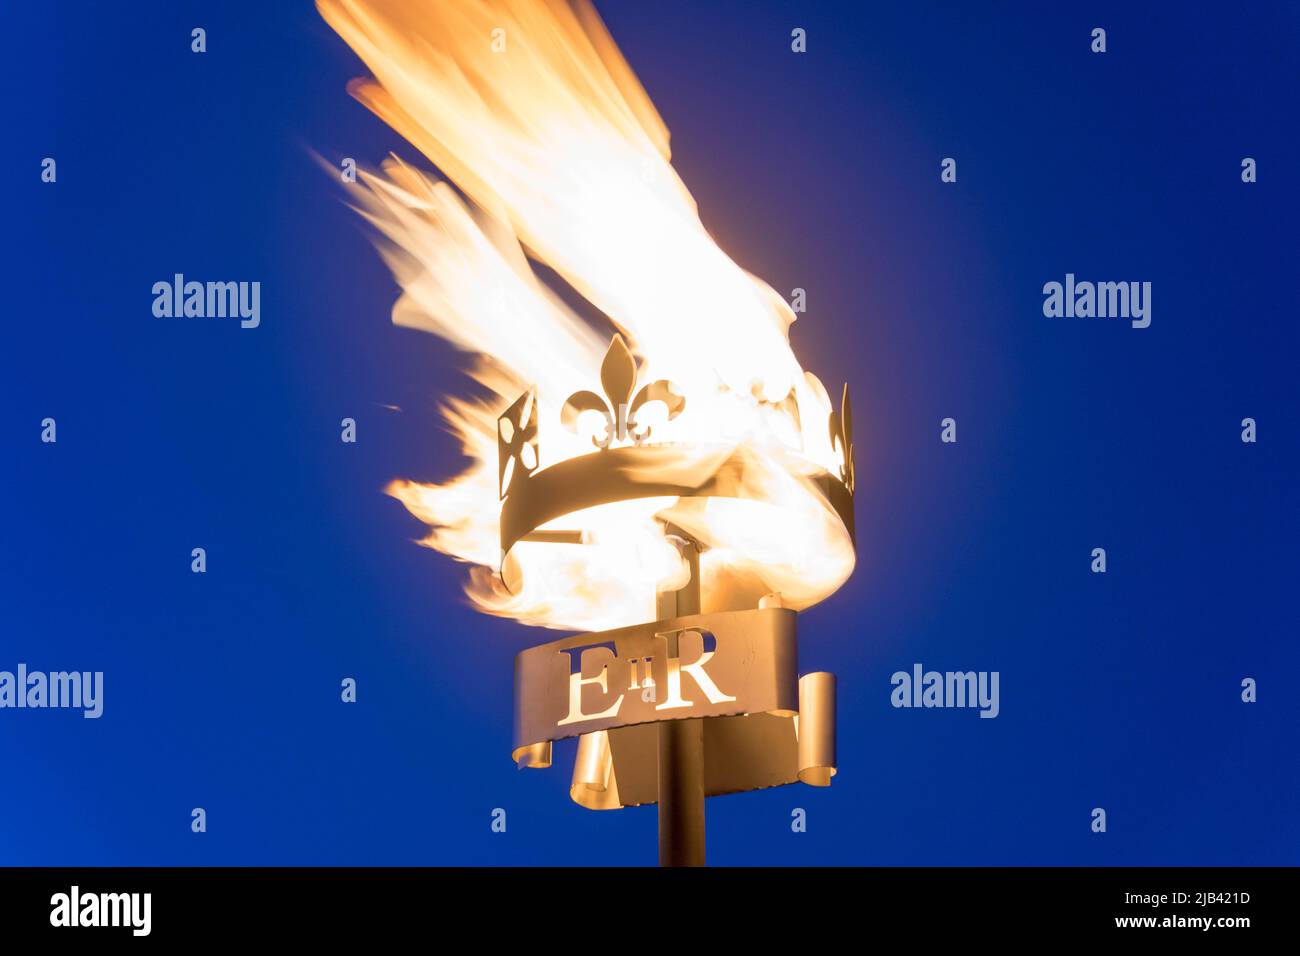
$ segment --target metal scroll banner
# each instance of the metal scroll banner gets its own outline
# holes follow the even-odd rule
[[[550,767],[554,739],[580,737],[570,796],[588,809],[611,809],[657,802],[657,722],[704,717],[705,796],[751,790],[797,782],[826,787],[835,773],[835,679],[829,672],[797,676],[796,612],[779,607],[678,617],[604,632],[574,636],[525,650],[517,656],[515,674],[515,735],[513,757],[520,767]]]

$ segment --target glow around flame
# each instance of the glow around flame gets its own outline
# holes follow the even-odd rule
[[[398,481],[388,490],[432,528],[424,543],[473,565],[467,592],[480,609],[544,626],[597,630],[651,619],[656,588],[680,582],[685,567],[656,519],[670,519],[702,541],[705,593],[714,605],[751,606],[757,595],[779,590],[790,607],[809,605],[836,590],[854,566],[852,544],[805,477],[790,471],[787,451],[836,474],[842,461],[827,432],[830,401],[820,382],[802,370],[788,343],[792,310],[768,285],[740,269],[707,235],[688,191],[669,163],[668,130],[594,11],[585,3],[449,0],[434,3],[318,0],[319,11],[375,75],[350,84],[352,94],[425,154],[469,199],[393,157],[375,173],[361,172],[354,195],[403,291],[393,310],[394,323],[435,333],[473,356],[470,374],[487,390],[485,399],[447,398],[446,415],[472,464],[442,486]],[[542,465],[593,452],[589,438],[559,428],[559,407],[574,390],[594,387],[609,336],[595,331],[538,279],[526,257],[543,262],[614,322],[641,361],[640,380],[667,379],[686,397],[688,413],[656,426],[654,440],[744,447],[759,464],[752,478],[773,508],[739,499],[626,501],[583,516],[584,545],[521,543],[511,552],[520,565],[523,586],[507,592],[494,570],[499,562],[496,419],[528,386],[537,385]]]

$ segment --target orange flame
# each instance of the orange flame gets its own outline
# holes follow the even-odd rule
[[[440,486],[398,480],[388,490],[432,529],[423,543],[473,565],[467,592],[480,609],[544,626],[598,630],[651,619],[655,590],[679,579],[685,572],[678,552],[664,541],[661,520],[672,520],[708,547],[701,566],[713,602],[751,602],[755,594],[780,590],[788,607],[808,606],[837,589],[853,568],[853,544],[804,475],[789,469],[789,450],[835,474],[844,463],[826,428],[832,405],[819,380],[802,370],[787,341],[793,311],[773,289],[735,264],[706,233],[690,194],[669,163],[668,130],[593,9],[584,2],[441,0],[437,3],[318,0],[319,11],[375,75],[350,84],[351,93],[426,155],[465,195],[392,157],[376,172],[362,172],[354,191],[360,211],[378,232],[381,251],[403,290],[393,310],[393,322],[437,334],[474,357],[470,373],[491,395],[487,400],[448,398],[446,415],[472,463],[464,473]],[[522,586],[509,593],[494,572],[499,555],[496,419],[528,386],[538,386],[542,465],[593,452],[589,436],[555,427],[565,398],[595,382],[609,337],[596,332],[536,276],[527,257],[547,265],[616,325],[641,361],[642,380],[667,379],[686,398],[689,414],[656,424],[656,440],[744,448],[758,464],[752,479],[775,509],[736,499],[710,499],[705,507],[663,498],[603,506],[585,517],[583,545],[520,543],[511,554],[520,564]],[[701,467],[718,457],[704,452]]]

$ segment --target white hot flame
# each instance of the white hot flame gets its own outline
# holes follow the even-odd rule
[[[679,581],[684,572],[679,554],[664,540],[661,520],[672,520],[704,544],[704,588],[714,605],[742,604],[778,590],[789,607],[807,606],[835,591],[853,568],[853,546],[807,478],[788,465],[792,449],[814,466],[837,473],[842,461],[827,432],[831,404],[821,383],[801,368],[787,341],[793,311],[773,289],[735,264],[706,233],[688,190],[669,163],[668,130],[594,11],[585,2],[317,0],[321,13],[375,74],[350,86],[352,94],[411,142],[464,194],[393,158],[376,173],[362,172],[354,195],[403,291],[393,310],[394,322],[438,334],[473,357],[470,370],[486,397],[447,399],[446,414],[472,465],[444,485],[397,481],[388,489],[431,528],[424,543],[473,565],[467,593],[480,609],[545,626],[597,630],[651,619],[655,589]],[[542,465],[593,452],[589,437],[558,428],[560,406],[575,390],[594,387],[610,334],[595,331],[539,279],[528,258],[544,263],[609,318],[641,361],[640,382],[667,378],[686,399],[687,413],[656,426],[655,440],[743,448],[759,465],[751,470],[760,502],[717,498],[702,502],[658,499],[604,506],[582,516],[584,545],[521,542],[514,550],[523,585],[509,593],[494,570],[499,561],[496,419],[527,387],[537,385]],[[793,391],[799,414],[785,400]]]

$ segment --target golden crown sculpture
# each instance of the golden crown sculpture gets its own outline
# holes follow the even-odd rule
[[[570,796],[583,807],[602,810],[659,802],[661,863],[703,863],[703,797],[801,782],[826,787],[835,773],[835,677],[827,673],[798,674],[795,611],[783,606],[779,595],[767,595],[752,606],[701,613],[699,545],[671,525],[664,530],[690,566],[691,579],[684,588],[657,595],[658,621],[603,632],[579,635],[527,649],[516,657],[514,759],[519,767],[550,767],[553,740],[579,737]],[[652,429],[637,418],[648,402],[663,402],[670,420],[685,412],[685,399],[665,380],[637,387],[637,363],[620,336],[614,336],[599,373],[603,393],[576,391],[561,408],[561,425],[575,431],[582,412],[602,414],[605,428],[592,437],[595,451],[540,468],[536,388],[527,389],[498,419],[501,575],[508,589],[518,584],[510,552],[520,542],[582,543],[580,530],[554,530],[556,520],[607,503],[654,497],[697,499],[750,497],[761,484],[745,480],[753,456],[738,446],[701,475],[697,449],[678,443],[648,443]],[[830,442],[842,461],[837,475],[800,461],[796,472],[808,478],[853,541],[853,447],[847,386],[840,411],[829,416]]]

